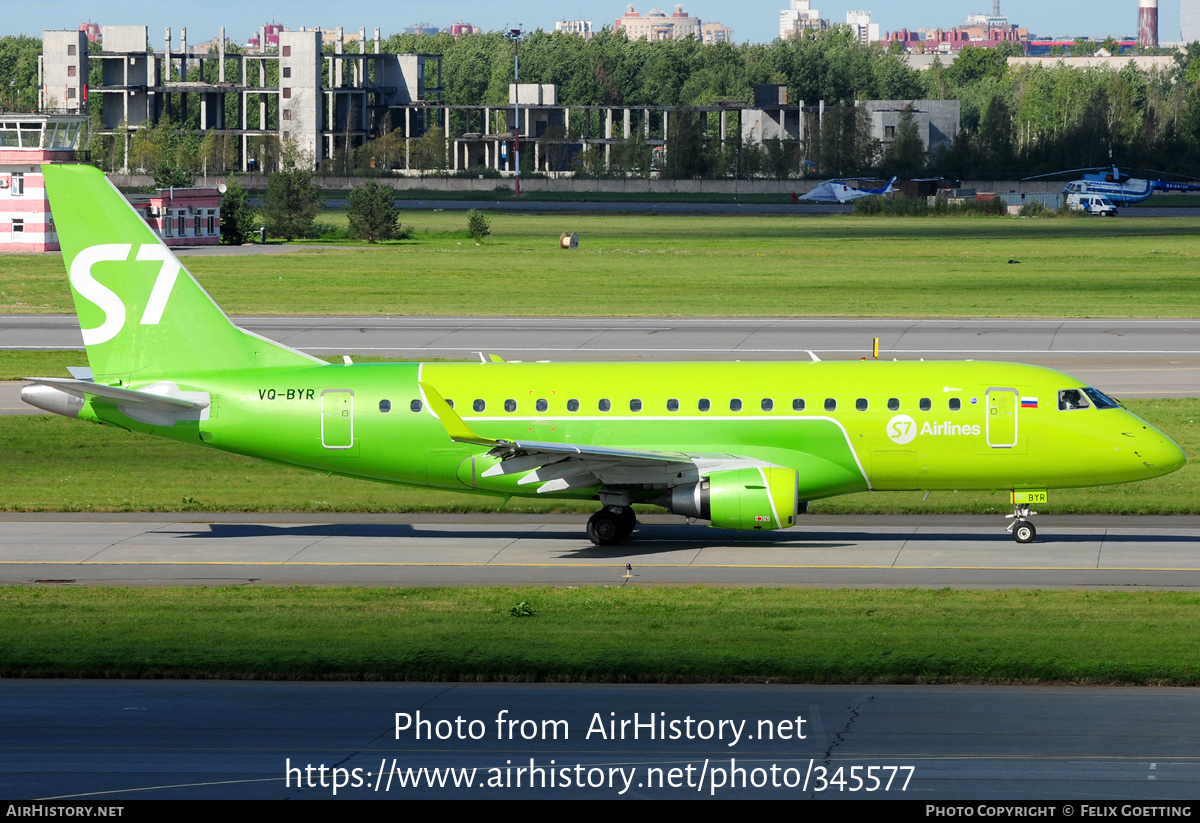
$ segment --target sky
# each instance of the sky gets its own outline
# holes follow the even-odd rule
[[[188,26],[188,41],[196,43],[216,37],[218,26],[226,26],[226,36],[243,43],[262,23],[274,21],[293,29],[303,26],[355,30],[365,25],[369,35],[377,25],[385,37],[419,21],[442,27],[461,20],[488,30],[514,28],[553,30],[556,19],[588,19],[598,29],[623,15],[626,3],[617,0],[518,0],[506,4],[487,0],[447,0],[434,3],[402,0],[386,3],[345,0],[337,3],[296,0],[247,3],[242,0],[212,0],[175,4],[167,2],[148,4],[94,0],[4,0],[0,35],[25,34],[38,37],[43,29],[73,28],[89,20],[105,25],[148,25],[151,43],[161,44],[165,27]],[[1137,27],[1137,0],[1001,0],[1000,11],[1012,22],[1039,36],[1135,36]],[[948,28],[963,23],[969,13],[991,13],[991,0],[841,0],[812,0],[812,6],[825,18],[844,23],[846,10],[867,9],[884,32],[901,28]],[[777,36],[779,14],[787,0],[684,0],[685,11],[706,21],[718,21],[732,28],[736,42],[769,42]],[[1159,0],[1160,40],[1179,40],[1180,0]],[[655,6],[646,0],[633,0],[638,11],[645,13]],[[658,0],[658,6],[670,14],[675,4],[672,0]]]

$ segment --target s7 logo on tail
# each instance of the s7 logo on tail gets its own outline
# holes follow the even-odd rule
[[[98,263],[128,261],[133,246],[129,244],[100,244],[83,249],[72,261],[69,277],[72,285],[80,295],[100,308],[105,314],[104,322],[100,326],[82,330],[85,346],[102,344],[114,338],[124,327],[126,319],[126,308],[118,294],[96,280],[91,269]],[[161,265],[140,321],[140,325],[156,325],[160,322],[168,300],[182,266],[166,247],[158,244],[144,244],[139,246],[134,260],[141,262],[158,261]],[[134,278],[127,275],[122,285]]]

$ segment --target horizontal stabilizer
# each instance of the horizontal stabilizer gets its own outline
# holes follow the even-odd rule
[[[171,412],[197,411],[208,407],[209,403],[150,391],[141,391],[118,388],[83,380],[64,378],[26,378],[35,384],[48,386],[84,400],[89,396],[99,397],[125,405],[139,405],[151,410]],[[166,391],[179,389],[172,384],[154,384]]]

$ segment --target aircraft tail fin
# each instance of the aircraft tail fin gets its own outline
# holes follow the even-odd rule
[[[883,191],[884,194],[891,193],[894,189],[894,185],[899,177],[893,176],[888,182]]]
[[[315,358],[260,337],[235,326],[99,169],[83,165],[46,165],[42,170],[91,369],[98,383],[131,377],[137,381],[196,371],[324,364]]]

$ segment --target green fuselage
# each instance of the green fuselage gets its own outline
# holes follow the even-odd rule
[[[335,365],[171,376],[180,389],[211,394],[207,419],[156,426],[130,419],[112,402],[92,397],[79,416],[282,463],[379,481],[500,495],[538,495],[537,486],[519,484],[522,473],[482,477],[499,460],[484,446],[453,442],[419,387],[418,380],[435,387],[472,431],[489,438],[745,457],[797,471],[801,501],[867,490],[1022,490],[1106,485],[1155,477],[1177,469],[1186,458],[1167,436],[1122,408],[1059,408],[1059,392],[1084,386],[1069,375],[1036,366],[983,362],[867,362],[595,364],[524,363]],[[598,491],[591,486],[541,495],[589,499]],[[651,499],[655,489],[635,489],[634,499]]]

